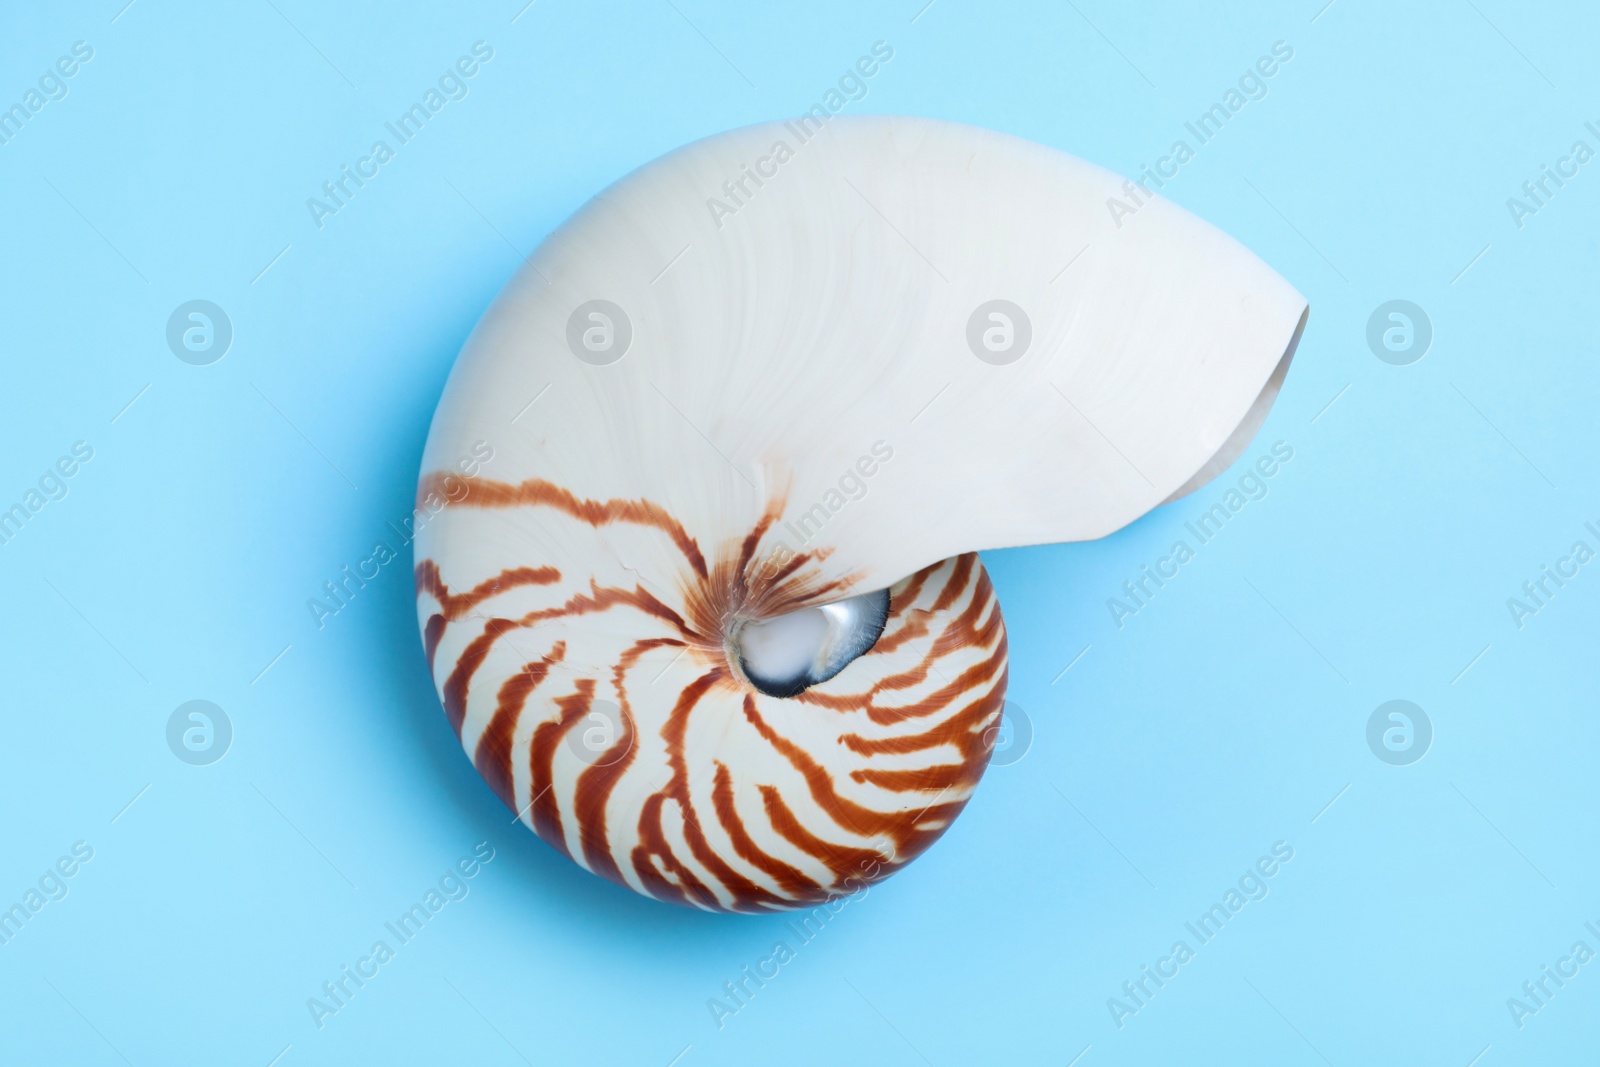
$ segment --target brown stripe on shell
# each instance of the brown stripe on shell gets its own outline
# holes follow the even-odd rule
[[[557,747],[571,729],[580,724],[587,715],[593,700],[595,680],[585,678],[577,680],[575,693],[559,697],[554,701],[560,713],[554,720],[542,723],[534,730],[530,746],[530,792],[532,796],[528,816],[531,825],[540,837],[571,859],[565,839],[558,800],[554,793],[553,765]]]
[[[776,499],[743,536],[720,543],[708,561],[695,538],[667,510],[647,500],[587,500],[536,478],[515,485],[477,480],[446,508],[525,508],[541,522],[626,523],[666,536],[684,567],[633,589],[604,587],[509,557],[494,577],[452,594],[442,565],[426,558],[416,566],[419,604],[431,597],[440,608],[424,618],[430,661],[451,625],[473,627],[439,684],[447,715],[460,736],[469,692],[502,636],[563,619],[561,652],[508,668],[495,658],[496,707],[472,747],[482,774],[503,801],[510,792],[512,760],[527,758],[531,781],[525,821],[555,847],[596,873],[661,899],[711,910],[760,911],[813,904],[886,877],[936,840],[965,805],[986,765],[1006,686],[1006,638],[991,582],[971,553],[921,569],[893,587],[889,621],[876,646],[837,678],[798,695],[788,711],[823,715],[837,739],[815,755],[784,733],[781,701],[753,692],[728,663],[723,640],[732,619],[766,617],[860,592],[858,576],[823,578],[819,567],[831,548],[778,555],[762,548],[784,509]],[[621,735],[593,766],[581,767],[559,748],[601,696],[622,707]],[[512,618],[491,617],[495,598],[524,586],[553,586],[562,603]],[[685,664],[665,691],[654,688],[678,660],[645,679],[634,677],[649,651],[674,647]],[[547,661],[562,657],[574,691],[552,693]],[[625,782],[638,818],[618,822],[614,798]],[[811,803],[797,809],[783,793],[789,781],[802,782]],[[689,723],[710,717],[692,736],[721,739],[711,751],[691,748]],[[518,743],[516,722],[528,713],[541,721]],[[888,704],[906,691],[927,689],[930,679],[939,682],[917,699]],[[682,830],[676,845],[665,829],[669,815]],[[935,753],[909,768],[907,756]],[[741,812],[741,796],[760,803]],[[690,785],[711,795],[697,802]],[[905,667],[902,648],[918,658]]]
[[[518,811],[514,793],[514,772],[512,762],[512,746],[519,719],[529,694],[544,681],[552,667],[564,658],[566,643],[557,641],[547,656],[538,661],[525,664],[521,670],[507,678],[498,692],[495,712],[479,740],[472,760],[480,774],[511,811]]]
[[[418,506],[423,508],[426,498],[445,499],[450,507],[505,508],[524,506],[543,506],[560,510],[595,527],[617,522],[653,526],[668,534],[698,575],[706,577],[706,563],[698,544],[675,518],[658,504],[643,500],[611,500],[602,502],[578,498],[567,489],[542,479],[529,479],[515,485],[479,478],[464,480],[468,490],[457,499],[445,491],[445,482],[457,476],[444,472],[434,472],[423,476],[419,483]]]
[[[681,646],[683,642],[670,638],[654,638],[637,642],[623,654],[613,671],[613,680],[618,697],[622,720],[622,730],[615,742],[600,756],[595,765],[582,772],[577,782],[575,812],[584,859],[590,870],[622,885],[627,885],[608,846],[606,806],[615,787],[635,759],[637,751],[637,729],[626,692],[626,674],[645,653],[659,647]]]
[[[677,755],[673,756],[674,746],[669,739],[668,754],[672,780],[654,794],[641,815],[638,826],[640,845],[646,859],[657,859],[687,883],[687,888],[696,894],[707,907],[718,907],[715,895],[679,863],[666,840],[661,821],[661,804],[670,799],[677,802],[687,817],[686,786],[676,790],[673,785],[680,785],[683,775],[680,725],[677,740]],[[727,671],[716,667],[683,688],[661,733],[665,736],[674,723],[686,724],[688,714],[713,687],[727,678]],[[639,852],[636,848],[634,859],[636,868],[640,867]],[[646,862],[645,867],[653,872],[654,866]],[[636,870],[643,877],[646,871]]]
[[[425,626],[423,635],[425,655],[430,674],[433,672],[438,645],[444,634],[447,622],[444,616],[439,614],[430,616]]]
[[[427,592],[439,601],[444,617],[451,622],[461,618],[479,603],[515,588],[530,585],[550,585],[560,580],[561,574],[556,568],[548,566],[510,568],[480,583],[466,593],[452,594],[441,578],[437,565],[431,560],[423,560],[415,569],[415,581],[418,594]]]
[[[955,558],[957,562],[953,573],[929,610],[935,614],[949,608],[966,589],[977,560],[976,554],[968,553]]]
[[[719,821],[728,834],[737,854],[743,859],[772,878],[793,901],[812,901],[826,898],[818,883],[790,865],[779,860],[762,850],[750,835],[736,809],[732,778],[727,766],[722,761],[715,761],[713,803]]]
[[[678,615],[643,589],[602,588],[591,583],[591,594],[578,594],[562,606],[533,611],[517,619],[492,618],[487,621],[481,634],[468,644],[443,686],[442,700],[452,727],[460,738],[469,689],[473,676],[489,655],[498,639],[508,633],[552,620],[604,611],[620,606],[631,606],[670,623],[686,634],[691,633]]]
[[[715,895],[691,872],[678,861],[666,839],[661,823],[662,808],[668,798],[660,792],[650,795],[643,805],[639,825],[641,842],[633,850],[630,858],[634,871],[650,894],[658,899],[718,911],[721,905]],[[678,883],[667,879],[658,868],[664,868],[678,878]]]
[[[780,899],[736,871],[709,847],[689,793],[689,776],[684,753],[684,739],[690,716],[707,692],[729,677],[726,671],[716,668],[686,688],[661,731],[666,747],[671,778],[659,792],[676,804],[682,816],[684,836],[693,857],[734,897],[735,907],[782,903]],[[655,825],[659,831],[659,808]],[[641,825],[640,834],[643,839],[645,828]],[[723,906],[713,899],[710,905]]]
[[[513,620],[489,619],[482,633],[463,650],[443,687],[442,701],[451,727],[460,738],[471,679],[490,652],[496,639],[504,633],[518,628]]]
[[[926,637],[933,614],[929,609],[914,609],[896,613],[892,605],[891,616],[886,625],[885,632],[874,647],[875,651],[882,653],[892,652],[918,638]],[[917,572],[896,587],[896,600],[900,603],[911,604],[915,602],[927,581],[940,565],[934,564]]]
[[[937,765],[924,768],[901,770],[860,769],[850,772],[851,779],[860,783],[869,784],[895,792],[934,791],[944,788],[948,782],[959,779],[965,770],[958,765]]]
[[[846,799],[839,794],[829,772],[798,746],[780,737],[747,705],[747,714],[765,738],[784,755],[804,778],[813,801],[844,831],[862,837],[889,837],[895,845],[892,861],[899,866],[921,852],[931,840],[926,838],[922,816],[936,806],[931,804],[916,812],[879,812],[865,805]],[[936,816],[948,823],[966,802],[964,798],[958,803],[937,806],[940,812],[951,812],[948,816]],[[960,780],[959,773],[955,780],[947,782],[941,787],[941,796]],[[835,885],[849,871],[834,867]]]
[[[885,755],[905,755],[951,743],[960,743],[960,731],[974,729],[980,733],[990,725],[989,720],[998,716],[1004,700],[995,701],[992,691],[978,698],[947,722],[922,733],[881,738],[866,738],[854,733],[841,735],[840,743],[862,756]]]
[[[823,862],[836,876],[831,888],[844,877],[840,872],[864,871],[870,866],[883,863],[888,857],[873,850],[835,844],[816,836],[798,819],[783,800],[780,791],[772,785],[761,785],[759,788],[771,826],[789,843]]]

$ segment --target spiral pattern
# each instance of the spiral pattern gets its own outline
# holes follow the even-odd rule
[[[418,547],[416,592],[428,663],[449,721],[481,775],[503,802],[552,847],[596,874],[655,898],[709,910],[755,912],[809,906],[881,880],[917,856],[942,834],[965,805],[989,760],[1008,680],[1005,629],[991,583],[975,553],[960,555],[922,569],[892,586],[889,621],[876,645],[833,678],[791,698],[773,698],[751,687],[728,654],[726,636],[735,618],[765,618],[862,592],[845,579],[824,580],[817,566],[829,550],[776,551],[766,538],[785,506],[777,499],[743,536],[704,547],[667,509],[644,499],[586,500],[551,482],[472,480],[451,495],[442,471],[423,476],[417,499],[446,502]]]

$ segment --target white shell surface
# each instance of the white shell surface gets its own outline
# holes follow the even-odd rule
[[[1079,159],[995,132],[916,118],[835,118],[819,128],[775,122],[690,144],[626,177],[583,207],[538,249],[485,316],[454,368],[429,436],[418,502],[436,513],[416,537],[420,617],[437,686],[466,749],[509,806],[574,860],[646,894],[707,908],[758,909],[804,904],[886,875],[938,837],[975,786],[1004,694],[1004,630],[974,549],[1103,537],[1215,471],[1282,362],[1306,310],[1298,293],[1234,240],[1160,198],[1148,199],[1118,227],[1105,202],[1128,196],[1121,179]],[[828,682],[789,700],[757,694],[728,662],[723,643],[729,624],[892,586],[890,625],[876,647]],[[985,349],[982,331],[999,326],[1011,347]]]

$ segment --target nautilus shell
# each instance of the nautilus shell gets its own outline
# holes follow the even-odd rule
[[[589,870],[654,898],[711,910],[758,911],[800,907],[859,890],[905,866],[944,833],[974,793],[993,745],[1008,678],[1006,627],[977,549],[1100,538],[1210,479],[1244,449],[1276,394],[1306,315],[1301,296],[1238,243],[1148,191],[1062,153],[997,133],[919,118],[815,118],[738,129],[682,148],[629,175],[590,201],[541,245],[484,316],[456,363],[430,431],[420,484],[415,587],[426,656],[450,725],[487,784],[540,838]]]

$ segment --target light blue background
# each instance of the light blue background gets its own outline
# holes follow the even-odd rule
[[[304,0],[7,5],[0,40],[0,104],[10,105],[77,39],[95,56],[0,153],[0,506],[10,506],[79,438],[96,455],[0,554],[5,714],[0,760],[0,902],[13,902],[78,839],[96,855],[0,954],[0,1061],[89,1064],[616,1063],[1150,1064],[1529,1064],[1592,1059],[1600,1033],[1600,962],[1591,963],[1519,1031],[1505,1003],[1600,921],[1595,706],[1600,565],[1590,565],[1519,631],[1505,602],[1599,520],[1594,322],[1600,162],[1590,164],[1519,230],[1505,202],[1600,119],[1593,53],[1600,17],[1585,5],[1472,2],[1197,5],[906,3],[715,4],[702,0],[484,2],[336,10]],[[1295,458],[1147,607],[1118,630],[1104,602],[1160,555],[1238,473],[1100,543],[988,554],[1012,638],[1011,694],[1036,731],[1025,758],[991,771],[963,818],[921,861],[845,909],[720,1031],[706,1002],[786,934],[783,919],[700,915],[644,900],[583,873],[510,821],[451,738],[419,655],[408,563],[393,564],[320,632],[304,603],[408,512],[427,423],[456,350],[523,254],[593,193],[636,166],[701,135],[807,109],[877,39],[896,50],[854,110],[958,119],[1028,137],[1129,174],[1157,157],[1279,39],[1295,56],[1168,187],[1166,195],[1244,241],[1307,295],[1313,314],[1281,399],[1248,457],[1283,439]],[[304,203],[478,39],[496,52],[470,86],[319,232]],[[481,839],[498,851],[472,885],[319,1031],[305,1003]],[[1280,839],[1295,859],[1123,1029],[1106,1003]],[[179,362],[163,341],[169,312],[195,297],[220,303],[236,329],[227,357],[205,368]],[[194,697],[225,707],[236,735],[221,763],[188,767],[165,746],[167,716]],[[1422,705],[1437,735],[1420,763],[1390,767],[1366,747],[1366,718],[1393,697]],[[1367,316],[1392,297],[1425,307],[1436,337],[1420,363],[1391,367],[1366,347]]]

